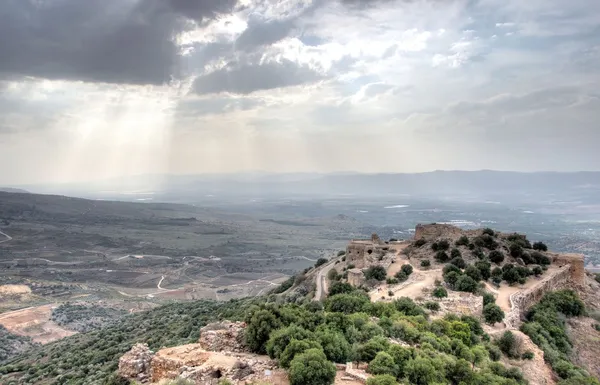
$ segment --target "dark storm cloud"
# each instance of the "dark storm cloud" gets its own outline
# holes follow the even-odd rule
[[[242,50],[250,50],[262,46],[270,45],[279,41],[287,37],[293,29],[295,25],[295,20],[276,20],[267,23],[255,22],[250,23],[247,28],[236,40],[236,48]]]
[[[193,90],[198,94],[207,94],[224,92],[228,92],[238,94],[249,94],[256,91],[275,89],[289,86],[293,86],[316,82],[324,77],[311,69],[285,59],[282,63],[277,63],[273,62],[261,64],[235,64],[201,76],[196,79],[193,86]]]
[[[237,0],[41,0],[2,0],[0,7],[0,77],[7,78],[29,76],[53,79],[79,80],[98,82],[140,84],[163,84],[179,74],[178,48],[173,39],[176,34],[215,17],[220,13],[231,11]]]

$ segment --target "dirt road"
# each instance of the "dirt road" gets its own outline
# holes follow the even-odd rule
[[[337,259],[335,259],[324,265],[318,273],[316,279],[316,291],[313,300],[317,301],[322,300],[327,292],[327,275],[330,270],[334,266]]]

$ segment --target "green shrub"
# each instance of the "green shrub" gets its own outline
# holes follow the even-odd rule
[[[499,348],[507,357],[512,358],[516,358],[520,357],[519,352],[519,344],[514,334],[510,331],[505,331],[501,337],[497,340],[497,344]]]
[[[407,280],[408,278],[408,276],[404,271],[400,270],[402,271],[398,271],[395,275],[396,280],[399,282],[403,282]]]
[[[483,313],[484,318],[486,323],[493,325],[494,324],[500,322],[504,319],[505,314],[500,307],[493,303],[489,303],[484,306]]]
[[[266,351],[270,358],[274,359],[278,359],[292,339],[303,340],[314,339],[313,333],[297,325],[293,324],[283,328],[281,328],[271,332],[269,339],[266,344]]]
[[[421,238],[421,239],[416,240],[413,244],[415,247],[419,248],[423,246],[427,243],[426,240]]]
[[[463,276],[461,274],[454,271],[451,271],[443,275],[444,281],[452,288],[456,290],[455,285],[458,280],[458,279]]]
[[[464,269],[466,266],[466,262],[460,257],[455,257],[449,262],[454,265],[460,269]]]
[[[338,363],[346,363],[350,355],[351,348],[349,344],[342,333],[329,329],[324,330],[320,330],[315,333],[317,342],[321,345],[328,360]]]
[[[398,385],[398,383],[396,380],[395,376],[389,375],[390,374],[386,374],[384,375],[378,375],[368,378],[366,382],[366,385]]]
[[[531,351],[525,351],[521,356],[522,359],[531,360],[535,357],[534,353]]]
[[[451,251],[450,256],[452,259],[457,258],[463,257],[462,256],[460,250],[457,248],[453,248]]]
[[[494,236],[495,234],[494,230],[490,228],[484,228],[482,232],[482,234],[488,235],[490,236]]]
[[[408,276],[410,276],[411,275],[413,271],[413,267],[409,264],[405,264],[401,267],[401,271],[402,271]]]
[[[465,268],[464,272],[467,276],[471,277],[474,281],[479,282],[482,278],[480,270],[475,266],[473,265],[469,265]]]
[[[502,252],[497,250],[494,250],[489,253],[489,257],[490,261],[494,263],[499,264],[503,262],[505,257],[503,253]]]
[[[428,260],[421,260],[420,265],[421,267],[426,268],[430,267],[431,265],[431,264],[430,260],[426,259]]]
[[[437,252],[434,258],[437,262],[442,263],[446,262],[449,260],[449,256],[448,255],[445,251],[441,250]]]
[[[331,284],[328,292],[329,296],[333,296],[337,294],[351,293],[356,290],[352,285],[346,282],[344,282],[336,281]]]
[[[293,359],[297,354],[301,354],[310,349],[318,349],[322,350],[321,345],[317,341],[311,340],[301,340],[291,339],[290,343],[286,347],[279,357],[279,364],[284,368],[288,368],[290,364]]]
[[[456,246],[468,246],[469,244],[469,238],[466,236],[464,235],[460,237],[455,243]]]
[[[303,353],[296,355],[290,364],[289,375],[290,385],[330,385],[334,381],[336,373],[336,369],[334,365],[328,361],[322,350],[316,349],[309,349]]]
[[[384,281],[386,278],[387,274],[386,270],[383,266],[377,265],[376,266],[372,266],[368,268],[368,269],[364,271],[364,275],[367,280],[374,279],[378,281]]]
[[[447,291],[444,287],[440,286],[438,286],[433,290],[432,295],[437,298],[443,298],[448,297],[448,295]]]
[[[486,260],[482,260],[484,261],[479,261],[475,262],[475,266],[479,271],[482,280],[486,281],[490,278],[491,274],[491,264]]]
[[[477,291],[478,287],[478,283],[470,277],[466,275],[463,275],[459,276],[454,285],[454,289],[458,291],[469,292],[474,293]]]
[[[378,353],[372,361],[368,364],[367,372],[372,374],[379,375],[389,374],[390,375],[394,375],[396,371],[395,366],[394,360],[391,355],[384,351]]]
[[[438,302],[428,301],[430,302],[425,302],[423,306],[427,309],[434,311],[438,311],[440,310],[440,306]]]
[[[319,267],[327,263],[329,261],[325,258],[319,258],[316,262],[314,266],[317,267]]]
[[[483,304],[484,306],[488,304],[495,304],[495,297],[492,293],[486,292],[484,292],[483,295]]]
[[[444,240],[437,241],[439,250],[447,251],[450,247],[450,245],[449,241],[444,239]]]

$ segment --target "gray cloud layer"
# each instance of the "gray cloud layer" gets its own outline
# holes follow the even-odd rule
[[[321,75],[307,67],[297,65],[297,64],[288,60],[284,60],[280,63],[275,62],[260,64],[244,64],[238,65],[234,64],[216,71],[200,76],[195,80],[193,88],[197,94],[204,94],[224,92],[228,92],[242,94],[249,94],[256,91],[274,89],[289,86],[294,86],[317,81],[323,79]]]
[[[66,0],[60,1],[4,0],[0,4],[0,76],[9,77],[31,76],[52,79],[80,80],[98,82],[144,84],[159,84],[167,82],[179,73],[178,48],[173,40],[175,35],[189,28],[195,23],[202,23],[232,9],[237,0],[144,0],[137,2],[118,0]]]

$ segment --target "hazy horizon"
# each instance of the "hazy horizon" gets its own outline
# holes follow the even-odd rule
[[[494,169],[524,171],[592,171],[600,162],[598,120],[600,116],[600,2],[588,0],[450,0],[442,3],[434,0],[163,0],[41,0],[25,0],[0,3],[0,184],[5,185],[73,183],[144,174],[190,174],[243,172],[257,170],[280,173],[307,172],[416,173],[439,169],[466,170]]]

